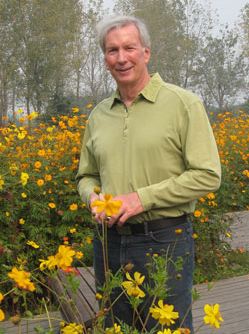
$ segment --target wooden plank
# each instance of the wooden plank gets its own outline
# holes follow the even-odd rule
[[[79,273],[79,277],[80,283],[79,288],[75,296],[73,296],[71,291],[65,289],[66,273],[59,271],[56,279],[52,280],[52,286],[59,296],[64,296],[65,297],[60,310],[62,315],[65,320],[71,323],[77,322],[77,324],[84,323],[86,327],[90,326],[96,313],[98,312],[98,305],[97,301],[95,297],[95,281],[93,275],[93,268],[91,267],[86,268],[82,267],[80,268],[75,268]],[[70,301],[74,300],[75,305]]]
[[[4,334],[20,334],[18,333],[26,334],[30,334],[37,333],[36,329],[34,328],[39,327],[44,328],[45,332],[49,330],[50,326],[49,327],[49,322],[46,314],[42,314],[44,315],[38,315],[33,318],[28,318],[29,320],[27,321],[22,319],[19,325],[15,325],[10,321],[5,321],[0,323],[0,328],[4,328],[6,330]],[[62,319],[61,314],[58,312],[54,312],[49,314],[51,321],[52,327],[54,330],[53,334],[58,334],[60,333],[60,329],[59,322],[63,320]],[[54,319],[59,319],[57,320],[52,320]]]
[[[193,308],[194,323],[195,331],[203,321],[203,318],[205,314],[203,308],[206,303],[211,304],[220,303],[220,311],[221,315],[224,320],[219,330],[219,334],[249,334],[249,275],[245,276],[236,277],[229,279],[223,280],[216,282],[211,290],[207,292],[207,284],[200,285],[195,287],[202,295],[200,299],[194,303]],[[201,334],[207,334],[209,326],[207,324],[197,332]]]

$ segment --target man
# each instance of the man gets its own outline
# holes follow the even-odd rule
[[[77,178],[79,180],[78,189],[82,200],[89,205],[106,193],[112,194],[115,200],[123,201],[118,214],[108,218],[108,244],[109,266],[114,274],[123,264],[134,263],[134,270],[146,275],[147,251],[159,254],[162,249],[173,252],[173,258],[189,255],[181,271],[182,279],[177,282],[173,279],[168,283],[172,285],[171,296],[164,302],[174,305],[174,310],[179,312],[180,318],[175,327],[179,326],[191,302],[190,290],[192,286],[194,261],[192,227],[186,215],[193,213],[197,199],[219,188],[221,175],[219,158],[215,141],[206,113],[200,100],[193,94],[174,85],[164,83],[158,74],[149,75],[147,67],[150,57],[150,41],[145,25],[139,20],[131,16],[114,17],[99,25],[99,39],[104,55],[105,65],[117,83],[117,91],[109,98],[104,100],[93,110],[86,128]],[[101,242],[95,237],[94,246],[94,258],[95,274],[99,282],[105,283]],[[133,313],[123,295],[114,306],[115,317],[131,325]],[[91,208],[95,220],[100,224],[106,218],[104,212],[98,213],[95,207]],[[190,311],[182,326],[192,330],[192,316]],[[152,318],[147,324],[147,330],[151,329],[155,323]],[[102,192],[99,196],[92,191],[96,187],[100,187]],[[148,306],[141,315],[144,322],[148,311]],[[175,232],[176,228],[182,232],[179,238]]]

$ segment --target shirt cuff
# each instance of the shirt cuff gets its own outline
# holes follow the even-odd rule
[[[137,192],[141,202],[144,209],[144,211],[148,211],[148,210],[152,209],[153,205],[150,197],[146,188],[139,188],[141,189],[137,189]]]

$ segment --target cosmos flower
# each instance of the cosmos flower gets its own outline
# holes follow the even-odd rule
[[[141,274],[139,272],[135,272],[134,275],[134,279],[130,276],[129,272],[126,272],[126,278],[129,280],[123,282],[122,285],[126,290],[126,291],[129,296],[133,296],[137,299],[141,297],[142,299],[145,295],[145,294],[139,287],[143,282],[145,278],[145,276],[142,276],[141,278]]]
[[[117,200],[112,200],[113,196],[109,194],[105,194],[104,196],[104,200],[95,200],[91,205],[92,209],[93,207],[97,207],[97,211],[98,213],[104,211],[105,211],[106,216],[112,216],[118,213],[122,204],[122,202]]]
[[[222,322],[224,321],[221,316],[219,310],[219,304],[211,305],[207,304],[204,306],[204,310],[206,314],[204,317],[204,321],[206,324],[210,324],[210,327],[217,328],[221,327],[219,321]]]

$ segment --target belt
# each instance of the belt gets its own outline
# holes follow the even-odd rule
[[[144,221],[146,222],[133,224],[126,223],[122,226],[120,226],[114,225],[114,229],[115,227],[117,233],[121,235],[130,235],[137,234],[141,233],[148,234],[148,232],[176,226],[185,222],[186,222],[187,216],[188,215],[181,215],[183,216],[165,218],[149,221]]]

